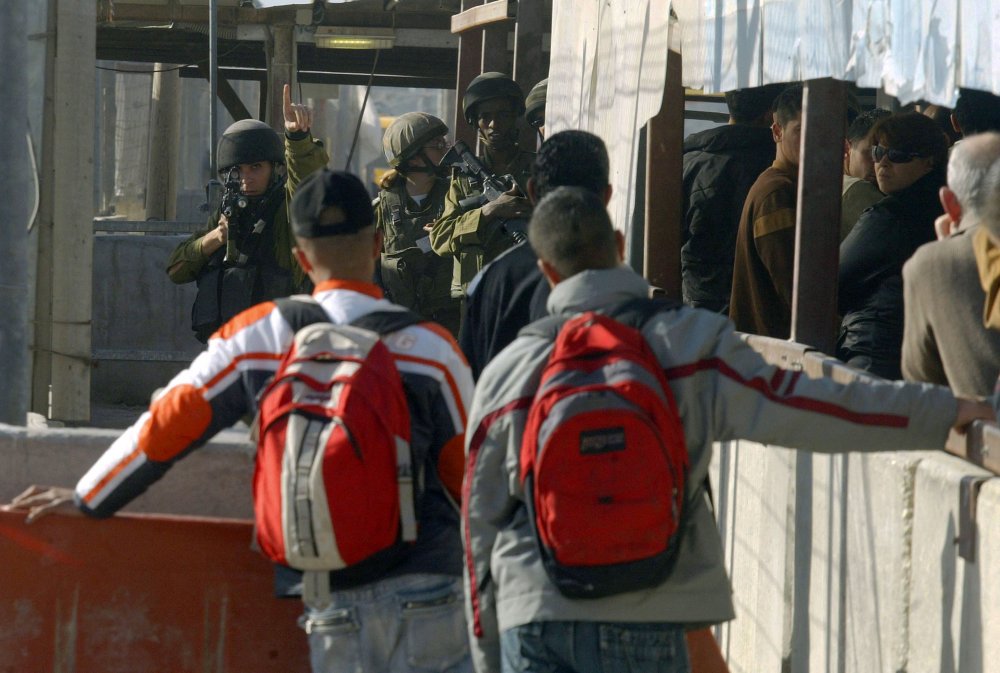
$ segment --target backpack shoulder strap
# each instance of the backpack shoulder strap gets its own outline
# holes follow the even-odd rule
[[[381,336],[389,334],[419,323],[424,322],[423,318],[408,310],[382,310],[369,313],[351,321],[350,325],[375,332]]]
[[[290,297],[280,298],[274,301],[281,315],[291,327],[294,333],[301,329],[309,325],[320,322],[329,322],[329,317],[324,308],[309,295],[295,295]]]
[[[640,330],[651,319],[657,314],[680,307],[680,303],[674,300],[663,298],[653,298],[637,297],[611,307],[606,311],[602,312],[620,322]],[[531,323],[520,330],[517,336],[536,336],[545,338],[549,340],[555,340],[561,328],[572,316],[560,315],[549,315]]]

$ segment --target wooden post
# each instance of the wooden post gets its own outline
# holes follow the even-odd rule
[[[481,65],[483,41],[483,35],[481,30],[471,29],[459,33],[458,63],[456,78],[456,99],[454,121],[452,128],[455,140],[461,140],[472,148],[476,147],[477,135],[476,130],[466,122],[462,105],[464,93],[469,84],[481,71]],[[481,4],[481,0],[462,0],[462,11]]]
[[[264,121],[276,129],[283,130],[283,88],[285,83],[294,86],[296,81],[294,72],[295,52],[294,25],[279,24],[272,27],[271,31],[272,39],[265,45],[268,52],[267,66],[268,70],[267,103],[267,117]]]
[[[96,16],[93,7],[70,0],[54,0],[50,7],[50,25],[54,32],[47,45],[46,88],[51,81],[52,98],[46,98],[43,126],[43,157],[39,222],[39,268],[36,291],[36,327],[33,408],[51,417],[69,421],[90,421],[90,396],[93,212],[93,144],[91,135],[79,129],[94,129],[96,44]],[[51,408],[48,400],[51,384]]]
[[[180,141],[180,84],[178,70],[167,70],[167,64],[157,63],[153,75],[150,126],[149,158],[147,164],[147,176],[145,213],[147,219],[172,220],[176,217],[178,152]]]
[[[842,163],[845,114],[845,95],[843,83],[829,78],[806,81],[803,94],[802,134],[797,203],[797,219],[792,304],[791,340],[834,354],[837,332],[837,275],[839,263],[839,229],[842,194]]]
[[[682,236],[682,168],[684,109],[684,91],[681,81],[681,55],[674,51],[668,51],[667,70],[661,109],[647,124],[647,134],[645,216],[645,236],[643,270],[644,275],[651,284],[664,290],[667,296],[680,300],[681,296],[680,252]]]
[[[116,89],[117,73],[103,69],[98,74],[100,86],[100,130],[99,135],[102,154],[99,161],[100,177],[100,196],[98,208],[100,215],[111,215],[115,190],[115,156],[114,147],[117,115],[116,102]]]

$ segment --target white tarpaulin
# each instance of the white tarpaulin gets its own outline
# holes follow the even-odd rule
[[[906,103],[920,99],[953,107],[958,85],[1000,93],[1000,49],[994,49],[994,35],[1000,42],[1000,0],[671,0],[554,0],[548,97],[546,112],[548,133],[571,128],[585,129],[602,137],[609,147],[614,195],[609,208],[617,228],[628,232],[635,203],[638,131],[661,107],[668,44],[682,53],[684,85],[711,93],[767,83],[832,77],[883,90]],[[671,5],[678,18],[674,24],[668,15]]]
[[[566,129],[583,129],[599,135],[609,146],[611,178],[614,190],[609,210],[617,227],[627,232],[634,201],[638,129],[660,109],[665,79],[668,41],[668,6],[659,0],[625,0],[603,1],[553,0],[552,49],[546,111],[546,131],[552,133]]]

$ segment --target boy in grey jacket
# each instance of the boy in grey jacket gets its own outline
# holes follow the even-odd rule
[[[521,336],[487,366],[477,385],[466,434],[467,464],[463,503],[467,609],[475,665],[479,673],[507,671],[571,670],[586,673],[614,670],[687,672],[689,668],[684,626],[724,622],[734,617],[730,584],[724,568],[720,538],[704,493],[694,500],[676,565],[666,581],[651,589],[580,601],[563,596],[546,576],[529,523],[519,475],[520,447],[528,411],[553,342],[538,335]],[[882,382],[835,383],[770,366],[737,335],[728,319],[707,311],[683,307],[666,311],[645,323],[643,333],[663,368],[677,403],[690,456],[688,500],[707,476],[713,442],[740,438],[825,452],[861,445],[873,449],[940,449],[951,427],[962,428],[976,418],[994,418],[988,404],[956,399],[948,389],[931,385]],[[601,310],[650,293],[647,282],[621,263],[625,240],[613,229],[601,199],[579,188],[559,188],[537,204],[528,237],[553,288],[548,303],[549,313],[568,316],[587,310]]]

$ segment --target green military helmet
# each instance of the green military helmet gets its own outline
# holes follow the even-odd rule
[[[217,159],[219,171],[223,171],[237,165],[266,161],[277,163],[284,163],[284,143],[276,131],[268,125],[257,120],[245,119],[234,123],[227,128],[220,139],[217,148]]]
[[[448,132],[448,126],[440,119],[425,112],[408,112],[396,118],[387,128],[383,137],[383,149],[390,167],[397,168],[419,153],[427,142]]]
[[[547,89],[547,77],[537,83],[529,92],[525,100],[525,118],[528,124],[534,128],[544,125]]]
[[[463,110],[466,121],[472,126],[476,126],[476,119],[475,108],[480,102],[499,97],[508,97],[514,101],[514,112],[516,116],[523,115],[525,108],[524,95],[519,85],[508,75],[498,72],[485,72],[473,79],[466,90],[463,100]]]

